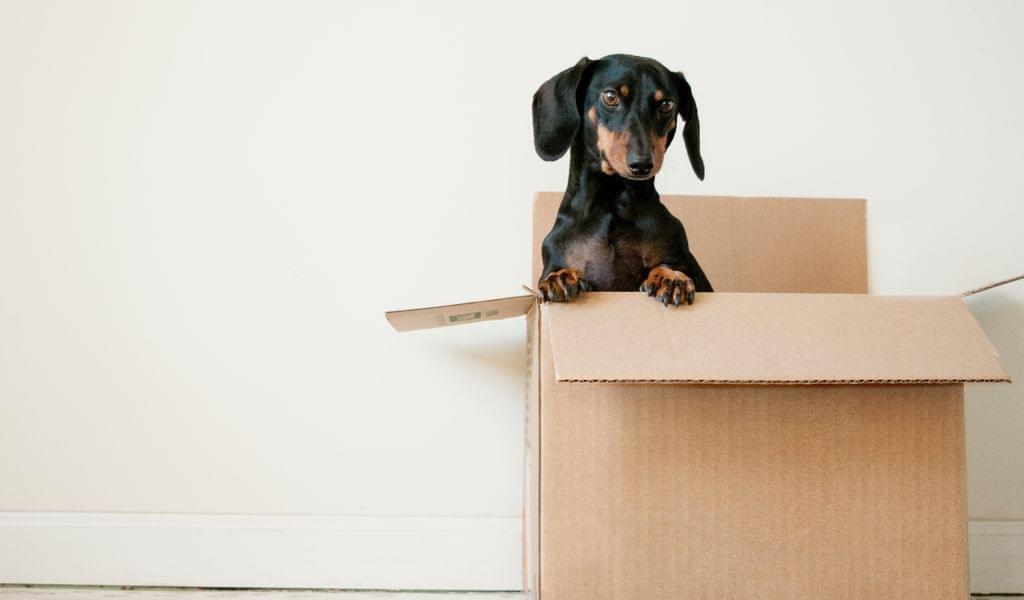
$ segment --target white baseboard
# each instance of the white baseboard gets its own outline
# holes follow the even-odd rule
[[[513,517],[390,517],[0,512],[0,583],[173,586],[446,590],[515,590],[520,588],[520,519]],[[1024,593],[1024,521],[970,521],[969,526],[971,592],[978,593]]]
[[[1024,593],[1024,521],[969,521],[970,588],[973,593]]]
[[[167,586],[451,590],[515,590],[521,588],[521,519],[513,517],[375,517],[92,513],[0,512],[0,583]]]

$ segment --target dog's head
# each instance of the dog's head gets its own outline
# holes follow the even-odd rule
[[[586,152],[599,162],[603,172],[634,180],[650,179],[660,170],[665,151],[674,137],[677,115],[686,123],[682,134],[692,167],[699,179],[704,180],[704,166],[700,151],[700,136],[697,109],[690,86],[681,72],[672,72],[653,59],[626,55],[611,55],[595,61],[583,58],[577,64],[554,76],[540,87],[533,97],[533,129],[536,152],[545,160],[557,160],[569,149],[577,135],[581,135]]]

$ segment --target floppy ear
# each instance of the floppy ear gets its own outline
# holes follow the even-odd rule
[[[695,173],[700,180],[704,180],[705,172],[704,163],[700,151],[700,127],[697,108],[690,86],[681,72],[673,73],[673,78],[676,86],[680,104],[678,113],[685,123],[682,135],[691,165]]]
[[[592,62],[584,56],[576,65],[557,74],[542,85],[533,96],[533,128],[535,148],[539,156],[546,161],[552,161],[561,157],[569,148],[581,124],[580,110],[577,101],[577,90],[586,68]]]

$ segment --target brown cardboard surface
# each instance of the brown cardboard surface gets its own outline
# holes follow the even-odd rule
[[[541,407],[541,600],[676,600],[682,598],[862,599],[866,598],[961,599],[967,595],[966,527],[962,385],[765,386],[585,385],[557,382],[546,376]]]
[[[641,293],[590,292],[570,304],[551,303],[543,306],[551,332],[556,377],[560,381],[667,382],[692,383],[885,383],[1010,381],[994,349],[960,297],[905,297],[856,294],[698,294],[693,306],[666,307]]]
[[[964,598],[967,592],[966,529],[962,384],[880,385],[869,381],[936,381],[1005,380],[1006,376],[984,335],[957,298],[893,298],[860,296],[867,292],[864,201],[663,196],[666,205],[685,222],[691,245],[719,293],[699,295],[693,306],[666,309],[640,293],[586,293],[571,304],[551,304],[539,311],[532,295],[387,314],[398,331],[527,314],[528,367],[524,517],[524,588],[540,600],[676,600],[682,598]],[[538,194],[535,204],[534,270],[540,275],[539,243],[550,227],[562,194]],[[689,385],[669,382],[694,381],[800,382],[808,385]],[[572,383],[556,379],[574,380],[615,379],[634,383]],[[799,292],[803,294],[765,294],[725,292]],[[809,381],[861,382],[824,385]]]
[[[528,593],[538,591],[540,555],[539,551],[540,459],[540,450],[541,350],[540,311],[536,308],[527,313],[527,383],[525,412],[526,416],[524,450],[523,551],[523,563],[522,567],[523,591]]]
[[[964,598],[967,592],[966,527],[962,399],[962,385],[815,385],[791,386],[568,383],[556,380],[551,321],[554,313],[586,311],[607,294],[588,293],[570,305],[550,305],[536,316],[540,322],[537,371],[539,419],[530,432],[532,448],[539,451],[532,485],[539,485],[540,506],[531,505],[530,549],[540,549],[531,589],[539,600],[652,600],[688,598]],[[859,201],[662,197],[671,210],[685,221],[694,251],[719,292],[867,293],[864,203]],[[616,307],[605,306],[615,317],[569,327],[578,345],[560,356],[599,358],[619,343],[640,345],[631,361],[652,357],[652,348],[636,333],[623,331]],[[534,270],[540,276],[539,244],[552,223],[561,194],[540,194],[535,204]],[[608,295],[639,303],[626,319],[657,312],[645,326],[644,333],[656,341],[667,310],[639,294]],[[699,296],[696,305],[679,310],[690,319],[715,303]],[[755,327],[747,344],[756,348],[765,341]],[[687,344],[688,330],[664,342]]]
[[[661,195],[662,202],[685,226],[691,249],[717,291],[734,292],[867,293],[866,213],[864,199],[840,199],[729,197]],[[534,198],[533,282],[539,278],[542,268],[539,245],[554,223],[562,192],[541,192]]]
[[[386,318],[396,331],[407,331],[457,325],[475,322],[510,318],[524,315],[533,307],[535,300],[534,295],[522,295],[510,297],[431,307],[390,311],[385,313]]]

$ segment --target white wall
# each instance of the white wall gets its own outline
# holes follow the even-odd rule
[[[581,57],[620,51],[654,56],[689,76],[700,106],[708,179],[698,183],[679,148],[670,152],[658,188],[673,193],[868,197],[872,286],[875,293],[953,293],[1024,269],[1023,112],[1024,4],[1014,0],[961,2],[661,3],[627,9],[623,3],[176,2],[7,0],[0,13],[0,511],[119,513],[172,513],[498,519],[510,524],[519,513],[524,351],[521,321],[398,337],[385,325],[383,310],[515,293],[529,278],[530,200],[534,190],[563,188],[567,161],[543,164],[532,151],[529,96],[544,79]],[[973,385],[968,394],[969,508],[972,519],[1024,520],[1024,387]],[[1024,286],[1018,284],[970,301],[1015,377],[1024,379]],[[499,586],[515,585],[514,542],[503,529],[477,561]],[[458,587],[460,572],[455,568],[421,584]],[[456,552],[426,539],[425,553]]]

